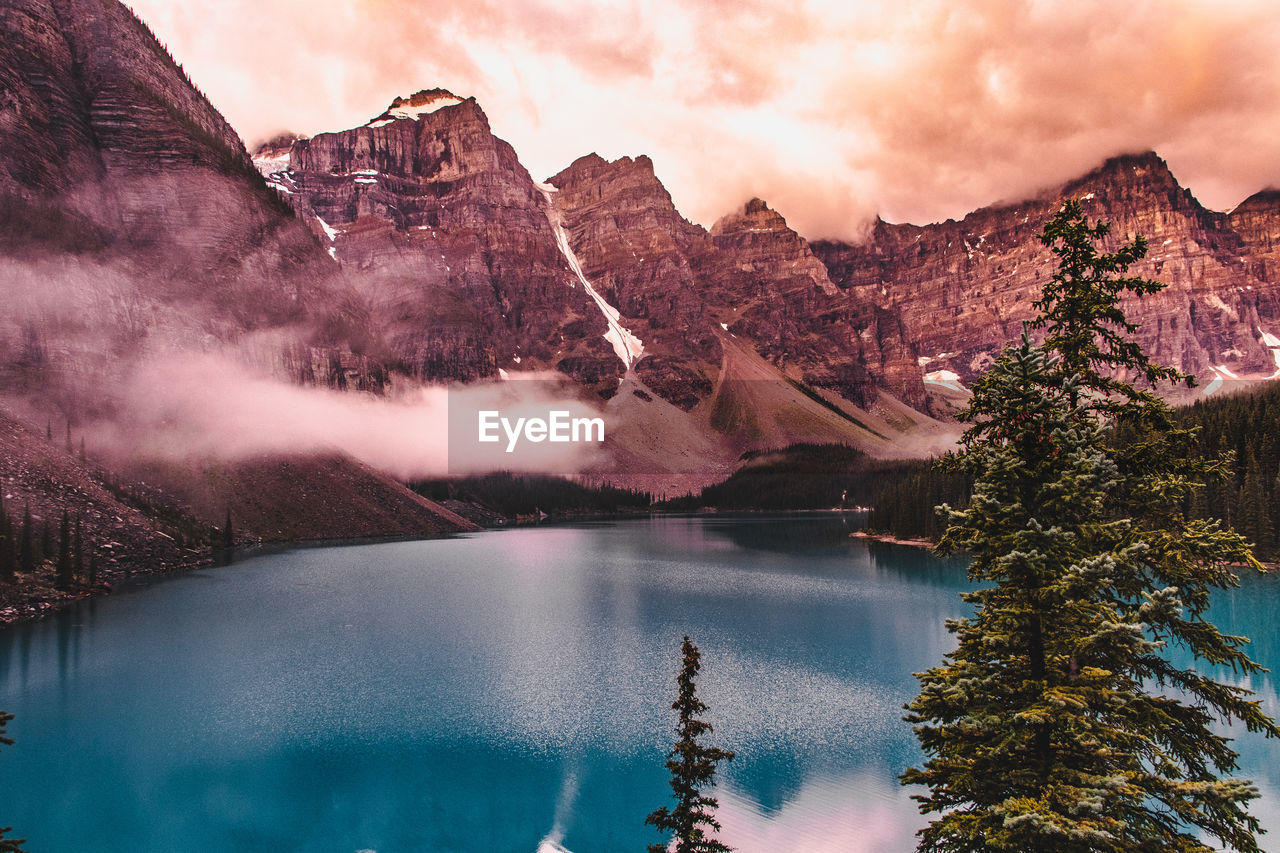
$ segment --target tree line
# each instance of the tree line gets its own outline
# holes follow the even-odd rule
[[[604,485],[592,485],[557,476],[496,472],[462,478],[418,481],[410,484],[411,489],[426,498],[439,502],[454,500],[476,503],[507,518],[535,515],[540,512],[553,516],[588,513],[621,512],[648,508],[652,502],[650,494],[644,491]]]
[[[0,496],[0,581],[12,583],[16,581],[19,574],[33,576],[43,569],[52,567],[55,587],[62,590],[70,590],[77,582],[93,587],[97,582],[97,558],[92,548],[86,548],[82,533],[82,520],[78,515],[73,522],[68,512],[64,509],[56,538],[48,515],[38,522],[27,505],[19,521],[9,518],[2,493]]]
[[[1251,390],[1225,396],[1208,398],[1173,411],[1175,424],[1194,433],[1187,452],[1197,460],[1219,460],[1229,474],[1223,481],[1211,480],[1189,493],[1179,509],[1192,519],[1221,519],[1254,545],[1254,553],[1262,560],[1280,561],[1280,383],[1269,383]],[[882,466],[868,521],[868,530],[900,537],[939,539],[947,523],[932,510],[943,503],[956,507],[967,506],[973,479],[955,466],[953,457]],[[1104,442],[1115,449],[1134,444],[1140,436],[1122,424],[1105,433]]]

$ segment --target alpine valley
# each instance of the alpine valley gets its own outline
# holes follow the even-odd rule
[[[875,222],[862,242],[808,241],[763,199],[749,199],[706,229],[680,215],[649,157],[581,157],[553,176],[531,176],[473,98],[436,88],[399,98],[361,127],[269,141],[251,152],[141,21],[117,0],[5,0],[0,5],[0,397],[0,477],[11,516],[26,505],[36,518],[80,515],[88,541],[107,546],[104,575],[199,559],[195,533],[234,517],[241,537],[286,539],[438,534],[471,526],[455,513],[406,489],[399,473],[350,451],[145,456],[120,450],[141,405],[171,421],[191,413],[171,401],[195,381],[155,370],[171,360],[235,365],[226,381],[254,380],[394,403],[441,385],[497,386],[530,375],[556,381],[560,392],[600,411],[607,422],[606,452],[579,472],[619,485],[678,493],[727,477],[745,453],[802,443],[842,443],[880,459],[936,454],[954,443],[967,386],[1019,331],[1055,262],[1036,235],[1064,198],[1080,198],[1089,217],[1111,221],[1116,241],[1145,234],[1152,249],[1136,273],[1168,283],[1163,292],[1126,306],[1152,359],[1197,376],[1200,392],[1280,375],[1280,191],[1262,190],[1225,214],[1203,208],[1154,152],[1116,155],[1082,177],[1026,200],[977,210],[960,221],[921,225]]]

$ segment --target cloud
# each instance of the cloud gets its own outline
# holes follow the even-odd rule
[[[900,3],[633,0],[503,3],[492,0],[359,0],[319,3],[296,0],[232,0],[213,6],[188,0],[135,0],[134,4],[230,120],[250,141],[285,127],[308,133],[352,127],[379,113],[393,96],[438,85],[478,98],[498,135],[512,142],[535,178],[544,178],[590,150],[610,158],[649,153],[682,212],[705,225],[752,196],[764,197],[806,236],[856,236],[872,215],[916,223],[957,216],[999,199],[1015,200],[1086,171],[1117,152],[1156,148],[1205,204],[1224,209],[1280,177],[1280,23],[1269,0],[1147,0],[1119,6],[1099,0],[916,0]]]
[[[558,392],[550,381],[516,381],[473,385],[450,390],[440,387],[415,388],[391,397],[294,385],[251,370],[230,356],[176,350],[158,353],[138,364],[116,394],[118,414],[86,428],[94,451],[119,457],[168,460],[243,459],[261,456],[340,452],[404,481],[437,476],[456,476],[498,470],[572,475],[594,461],[595,444],[521,442],[514,453],[504,453],[505,443],[479,445],[476,441],[476,411],[493,408],[513,422],[519,417],[546,417],[551,409],[571,411],[573,417],[595,416],[593,409]]]

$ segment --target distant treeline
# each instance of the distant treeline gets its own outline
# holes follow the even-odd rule
[[[889,469],[881,479],[881,488],[872,499],[872,508],[867,520],[867,530],[906,539],[938,539],[946,525],[934,508],[944,503],[956,508],[967,506],[973,482],[969,475],[951,469],[945,459],[904,461],[898,470]]]
[[[660,505],[663,509],[679,511],[709,507],[725,510],[803,510],[845,508],[869,505],[885,480],[898,481],[912,462],[879,462],[871,460],[861,451],[842,445],[796,444],[782,450],[744,453],[742,467],[723,482],[704,488],[699,494],[667,501]]]
[[[1221,518],[1254,544],[1257,557],[1267,560],[1280,559],[1280,471],[1280,383],[1271,383],[1253,392],[1204,400],[1177,410],[1175,416],[1183,427],[1199,427],[1198,453],[1206,458],[1230,454],[1232,477],[1199,490],[1183,509],[1190,518]],[[962,507],[968,499],[970,485],[962,475],[949,471],[944,462],[905,463],[898,474],[886,469],[882,477],[883,487],[872,499],[873,508],[868,520],[868,529],[904,538],[937,538],[944,526],[932,509],[943,502]]]
[[[1206,457],[1232,453],[1232,476],[1226,483],[1209,485],[1185,508],[1191,517],[1221,518],[1255,545],[1255,555],[1268,560],[1280,559],[1280,508],[1275,505],[1280,496],[1280,383],[1269,383],[1256,391],[1202,401],[1178,410],[1177,415],[1184,426],[1198,426],[1200,454]]]
[[[505,517],[528,516],[542,512],[550,516],[631,511],[648,508],[653,501],[647,492],[602,485],[590,485],[555,476],[499,472],[464,478],[422,481],[411,484],[411,489],[427,498],[438,502],[456,500],[477,504]]]

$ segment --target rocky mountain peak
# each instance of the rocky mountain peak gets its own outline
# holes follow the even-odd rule
[[[1235,207],[1229,214],[1233,217],[1262,214],[1274,215],[1280,212],[1280,188],[1267,188],[1251,195]]]
[[[251,152],[251,157],[254,165],[261,174],[265,177],[288,169],[290,153],[294,142],[308,140],[307,136],[286,131],[278,134],[254,146]]]
[[[1139,153],[1123,154],[1108,159],[1091,172],[1070,183],[1058,192],[1067,197],[1075,196],[1084,201],[1098,199],[1096,203],[1124,207],[1143,207],[1153,203],[1170,207],[1183,213],[1198,216],[1205,212],[1204,208],[1181,186],[1165,161],[1152,150]]]
[[[434,88],[419,91],[408,97],[396,97],[386,111],[369,122],[367,126],[374,127],[384,126],[400,119],[418,120],[423,116],[444,108],[458,105],[468,101],[474,103],[474,99],[461,97],[443,88]]]
[[[767,203],[759,198],[752,198],[739,209],[720,218],[711,228],[711,235],[715,238],[746,232],[756,233],[765,232],[785,232],[796,233],[788,227],[784,218],[776,211],[768,207]]]

